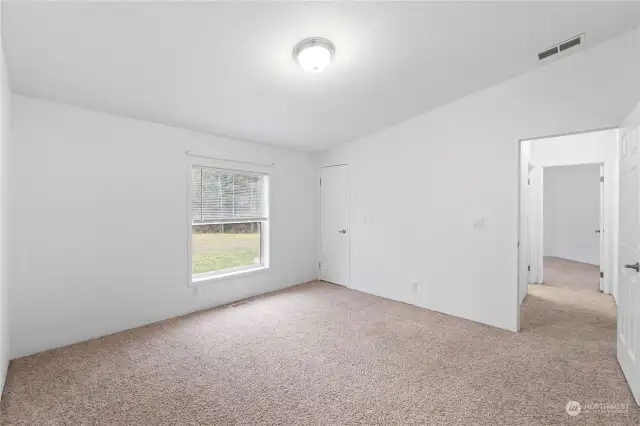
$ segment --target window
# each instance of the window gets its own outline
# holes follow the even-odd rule
[[[267,211],[268,177],[261,174],[220,169],[201,166],[192,166],[191,187],[191,247],[192,281],[197,281],[267,267],[265,237],[268,233],[268,224]]]

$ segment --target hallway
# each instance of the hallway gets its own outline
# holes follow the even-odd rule
[[[597,337],[603,344],[612,345],[615,354],[616,307],[612,296],[599,292],[599,270],[597,266],[551,257],[544,257],[544,285],[529,285],[528,295],[521,308],[521,331],[529,330],[539,332],[553,330],[558,333],[562,329],[573,332],[576,337],[588,331],[579,326],[591,325],[597,328],[598,334],[589,333],[593,339]]]
[[[554,257],[546,256],[544,259],[544,285],[560,288],[569,288],[577,290],[582,290],[590,292],[599,292],[599,266],[572,261]]]

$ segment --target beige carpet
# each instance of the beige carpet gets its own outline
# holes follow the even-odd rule
[[[584,266],[558,263],[546,274],[550,281],[544,286],[533,286],[522,310],[522,333],[513,333],[319,282],[306,284],[254,299],[249,304],[206,311],[12,361],[0,412],[2,424],[70,424],[167,425],[232,424],[640,424],[640,416],[615,359],[615,311],[611,298],[592,289],[593,285],[566,285],[565,280],[553,281],[556,271],[567,277]],[[633,404],[622,412],[585,409],[575,418],[567,416],[564,405],[571,399],[583,404],[604,403]]]

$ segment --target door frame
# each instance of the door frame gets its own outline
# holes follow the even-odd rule
[[[599,166],[600,172],[600,177],[603,177],[605,162],[584,162],[586,163],[545,166],[536,166],[537,176],[532,178],[532,183],[528,189],[538,191],[539,195],[537,210],[537,221],[532,221],[532,208],[529,204],[529,223],[530,227],[529,242],[529,262],[531,269],[528,279],[530,284],[543,284],[544,234],[544,172],[549,169],[560,167],[567,167],[588,165]],[[612,206],[607,204],[603,189],[604,181],[599,182],[599,228],[600,232],[598,241],[599,247],[599,269],[601,273],[600,283],[600,291],[603,291],[603,282],[607,284],[613,293],[613,274],[606,272],[610,265],[613,258],[611,245],[607,245],[610,229],[607,219],[612,219]],[[606,228],[606,238],[602,230]],[[539,226],[534,227],[532,222]],[[603,273],[606,278],[602,278]]]
[[[347,281],[344,287],[348,288],[352,288],[351,281],[351,236],[352,232],[351,221],[351,179],[350,179],[348,163],[339,163],[337,164],[331,164],[323,165],[318,168],[317,183],[318,183],[317,200],[318,211],[317,222],[317,256],[316,277],[318,280],[322,280],[320,275],[321,269],[320,267],[322,251],[322,201],[321,182],[322,170],[325,169],[334,167],[347,166],[347,182],[348,216],[348,230],[347,234],[348,244],[348,258],[347,260],[349,272],[347,277]]]
[[[528,260],[530,256],[530,245],[528,240],[522,245],[523,249],[521,251],[521,243],[523,222],[522,217],[522,205],[523,187],[524,183],[522,177],[522,159],[523,143],[528,143],[536,140],[583,134],[611,130],[618,130],[618,126],[609,127],[547,135],[530,138],[517,139],[517,159],[516,157],[517,189],[516,206],[517,240],[515,245],[516,257],[516,277],[515,281],[516,291],[515,303],[516,325],[516,331],[520,331],[520,323],[521,305],[520,300],[521,294],[521,276],[526,276],[529,282],[529,274],[524,274],[521,270],[521,259],[524,255]],[[617,260],[614,256],[618,253],[610,242],[608,254],[609,259]],[[614,280],[618,277],[607,268],[607,273],[605,273],[605,279]],[[611,282],[612,295],[615,299],[613,292],[617,288],[617,283]],[[613,214],[609,214],[609,220],[613,222]],[[609,222],[609,229],[613,228]],[[614,171],[618,169],[615,166]],[[608,209],[612,208],[609,205]]]

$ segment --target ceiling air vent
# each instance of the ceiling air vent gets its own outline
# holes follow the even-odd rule
[[[558,47],[559,46],[555,46],[545,51],[538,54],[539,60],[541,60],[558,53],[559,52]]]
[[[581,44],[584,38],[584,33],[562,42],[538,54],[539,60],[542,60],[548,57],[567,50],[573,47]]]
[[[570,48],[578,45],[581,44],[582,40],[582,35],[573,38],[560,44],[559,47],[560,52],[564,51]]]

